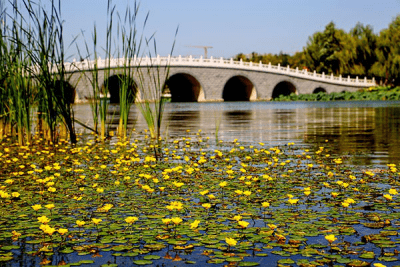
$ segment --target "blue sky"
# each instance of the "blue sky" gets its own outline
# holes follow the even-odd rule
[[[141,0],[140,5],[140,11],[137,23],[142,26],[146,13],[150,12],[145,34],[149,36],[152,32],[156,32],[156,37],[158,53],[163,56],[168,55],[171,49],[176,29],[179,24],[179,30],[173,55],[203,55],[203,49],[186,47],[192,45],[204,45],[213,47],[209,52],[209,56],[229,58],[241,52],[246,54],[254,51],[260,53],[292,53],[302,50],[310,36],[317,31],[322,31],[329,22],[333,20],[337,27],[349,31],[358,22],[371,25],[376,33],[387,27],[400,11],[400,0],[384,0],[380,1],[372,0],[277,0],[272,1],[264,0],[196,0]],[[107,0],[63,0],[62,5],[62,15],[65,21],[65,38],[68,43],[82,31],[86,33],[86,40],[90,43],[94,23],[96,22],[99,38],[104,39],[105,35],[107,16]],[[134,0],[114,0],[113,4],[117,4],[117,11],[123,14],[128,4],[132,9]],[[70,48],[70,54],[75,53],[75,48]],[[82,37],[78,43],[82,46]]]

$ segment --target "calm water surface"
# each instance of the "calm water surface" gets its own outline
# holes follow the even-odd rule
[[[357,154],[353,161],[354,164],[371,165],[391,163],[400,163],[400,101],[343,101],[338,102],[233,102],[211,103],[167,103],[165,107],[163,126],[163,132],[172,138],[186,135],[186,130],[197,131],[201,129],[204,135],[214,139],[218,128],[218,139],[226,141],[237,139],[241,142],[263,142],[269,145],[282,145],[292,142],[302,145],[321,145],[331,149],[332,154],[341,155],[351,153]],[[139,132],[147,128],[146,124],[138,108],[133,105],[129,123]],[[76,105],[76,117],[86,123],[91,124],[91,113],[89,105]],[[116,128],[118,121],[118,106],[110,106],[111,128]]]

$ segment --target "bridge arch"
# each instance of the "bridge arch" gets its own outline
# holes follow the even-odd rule
[[[130,103],[134,102],[138,91],[137,86],[134,80],[130,78],[127,78],[125,75],[121,74],[117,74],[111,76],[106,80],[105,81],[102,88],[102,93],[108,92],[109,96],[110,103],[119,103],[120,101],[120,92],[124,82],[128,82],[128,89],[126,93],[126,97]],[[108,87],[106,91],[105,89],[106,85]]]
[[[171,96],[171,102],[198,102],[204,100],[204,94],[203,89],[201,85],[197,79],[193,76],[187,73],[176,73],[168,78],[164,86],[164,90],[169,89]]]
[[[253,83],[246,77],[245,76],[237,75],[239,76],[234,76],[229,79],[226,83],[223,90],[223,94],[222,97],[224,101],[245,101],[256,100],[257,97],[255,87]]]
[[[69,83],[70,82],[57,80],[55,83],[54,93],[57,98],[61,98],[65,101],[70,104],[74,104],[75,103],[76,91],[75,87],[74,87]]]
[[[272,98],[276,98],[280,96],[280,95],[284,95],[286,96],[291,94],[292,93],[298,93],[296,88],[294,84],[288,81],[280,81],[274,88],[272,94]]]
[[[322,92],[323,93],[327,93],[326,89],[325,89],[322,87],[316,87],[318,88],[314,89],[313,94],[316,94]]]

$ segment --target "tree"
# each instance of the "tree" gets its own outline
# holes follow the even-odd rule
[[[400,15],[398,15],[389,26],[389,28],[381,31],[377,40],[377,48],[375,49],[377,60],[373,65],[371,69],[371,73],[379,77],[383,78],[385,84],[397,86],[400,85]]]
[[[357,24],[354,28],[350,30],[350,36],[354,39],[356,46],[356,56],[351,68],[351,74],[358,75],[371,75],[371,68],[377,60],[375,51],[377,47],[377,36],[373,32],[373,28],[369,25],[365,26],[361,23],[357,23]]]

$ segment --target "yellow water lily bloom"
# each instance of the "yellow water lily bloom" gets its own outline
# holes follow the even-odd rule
[[[338,239],[332,234],[330,235],[326,235],[325,238],[329,243],[335,242],[334,241]]]
[[[244,195],[249,196],[250,196],[252,192],[248,190],[247,190],[243,192]]]
[[[340,194],[336,192],[331,192],[332,197],[334,197],[334,198],[338,196]]]
[[[311,191],[310,191],[306,190],[308,191],[304,191],[304,195],[307,196],[309,196],[311,193]]]
[[[241,215],[235,215],[233,218],[234,220],[239,221],[243,218],[242,217]]]
[[[239,195],[243,194],[243,191],[241,190],[235,190],[235,192],[238,196]]]
[[[342,202],[342,206],[345,208],[349,207],[350,203],[346,202]]]
[[[287,197],[290,199],[294,197],[292,194],[287,194]]]
[[[229,237],[227,237],[226,236],[225,241],[229,246],[235,246],[237,244],[237,240],[234,239]]]
[[[132,224],[138,220],[138,218],[136,217],[131,217],[133,216],[125,218],[125,222],[129,224]]]
[[[12,235],[14,239],[18,239],[22,234],[14,230],[12,231]]]
[[[273,230],[277,228],[278,227],[274,224],[267,224],[270,229]]]
[[[190,228],[193,229],[197,228],[200,222],[200,220],[196,220],[190,224]]]
[[[396,189],[392,188],[390,189],[389,190],[389,194],[393,195],[397,195],[398,193],[398,191]]]
[[[45,216],[42,216],[37,218],[40,223],[45,224],[46,224],[52,220],[50,219]]]
[[[200,192],[201,195],[205,195],[209,193],[209,190],[205,190]]]
[[[50,210],[54,208],[56,206],[53,204],[48,204],[44,206],[46,207],[46,208]]]
[[[68,229],[60,228],[59,230],[58,228],[58,233],[61,235],[63,235],[67,233],[68,231]]]
[[[37,211],[43,207],[39,204],[35,204],[37,205],[30,206],[36,211]]]
[[[13,197],[18,198],[20,195],[20,193],[16,192],[12,192],[11,195]]]
[[[102,219],[92,218],[92,222],[97,225],[102,221]]]
[[[382,196],[388,201],[391,201],[392,199],[392,195],[388,194],[386,194]]]
[[[299,200],[300,199],[295,199],[291,198],[287,201],[292,205],[296,204]]]
[[[219,184],[220,187],[224,187],[227,186],[227,182],[225,181],[224,181],[220,183]]]
[[[162,222],[167,225],[171,222],[171,219],[169,218],[165,218],[161,220],[163,221]]]
[[[183,221],[181,218],[177,217],[173,217],[172,219],[171,217],[171,221],[175,224],[177,225]]]
[[[270,203],[268,202],[262,202],[261,204],[263,208],[266,208],[270,206]]]
[[[85,225],[85,221],[77,220],[76,223],[77,226],[78,224],[78,227],[83,227],[81,226]]]
[[[239,226],[243,227],[241,228],[246,228],[249,224],[249,222],[245,221],[238,221]]]
[[[385,267],[387,266],[380,263],[374,263],[374,267]]]
[[[202,205],[205,209],[209,209],[211,206],[211,204],[209,203],[203,203]]]

